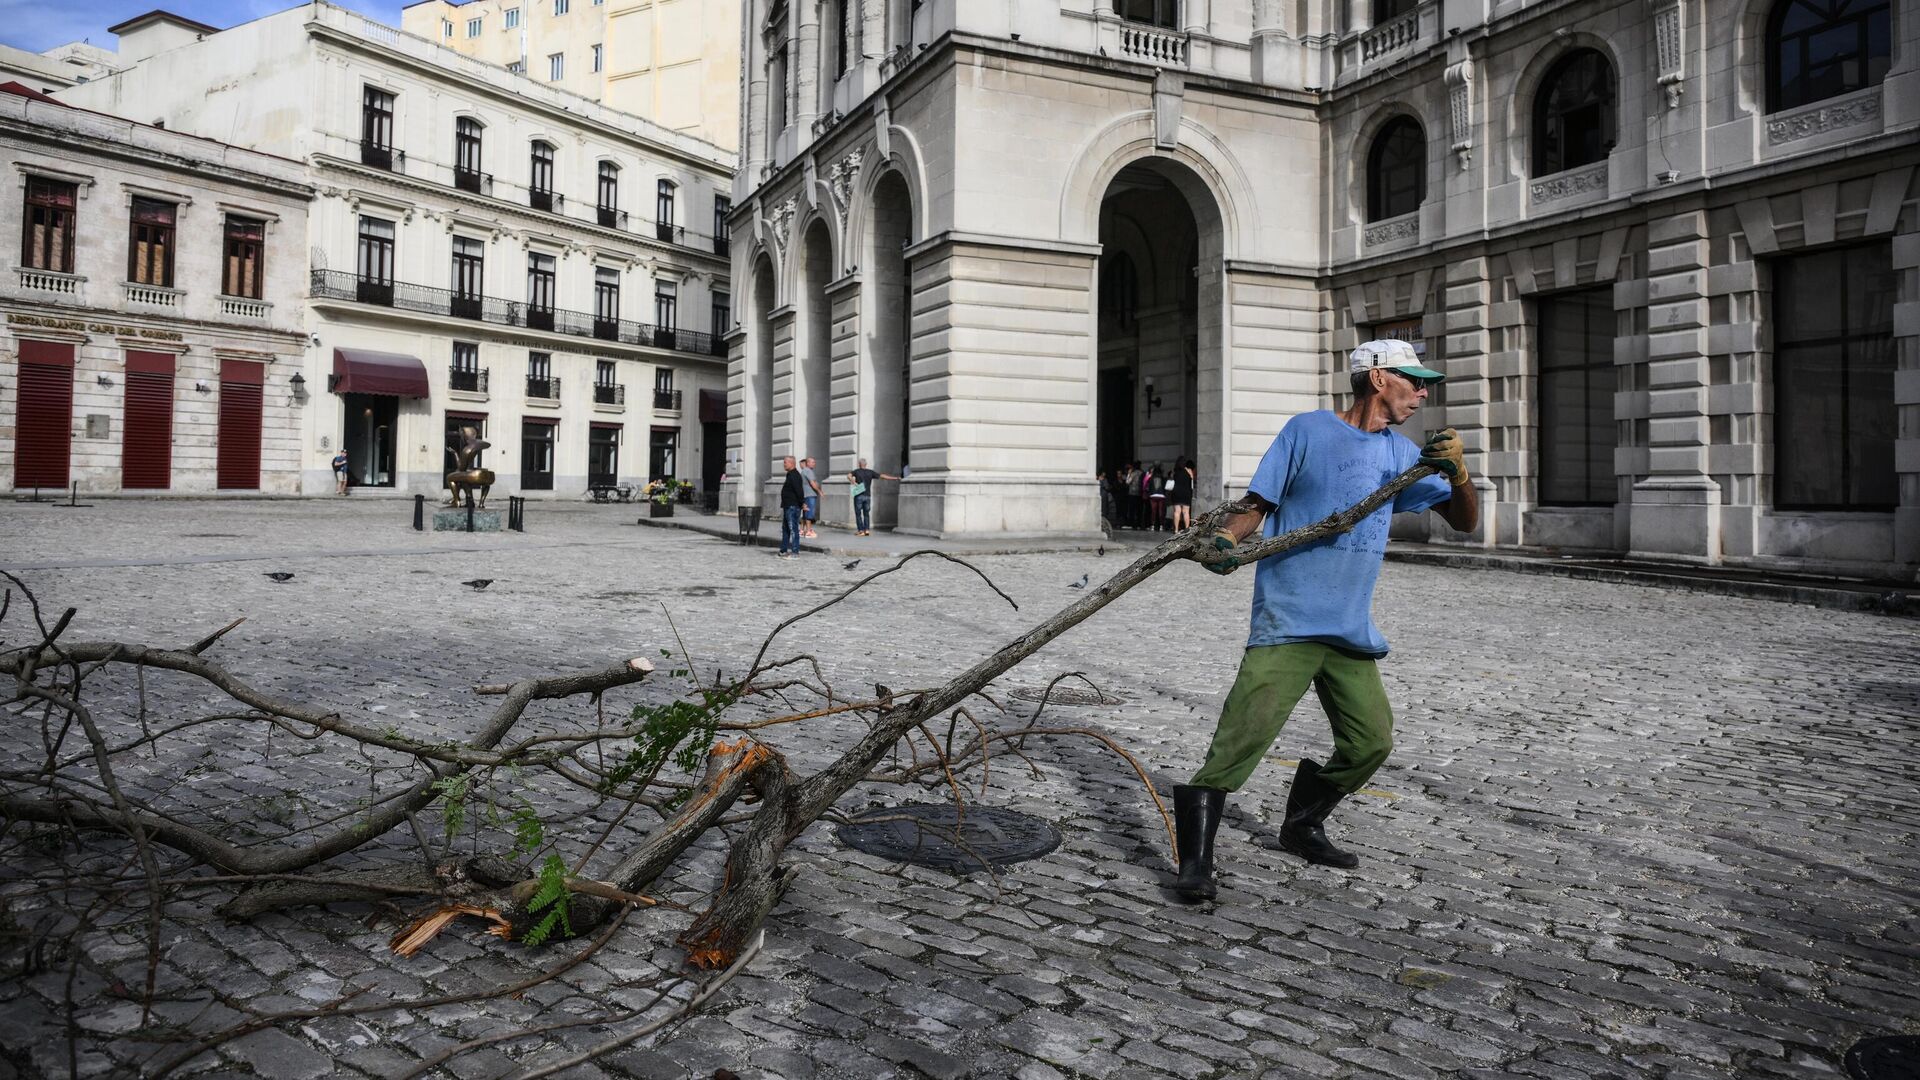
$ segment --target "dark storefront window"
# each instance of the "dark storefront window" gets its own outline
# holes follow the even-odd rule
[[[596,425],[589,429],[588,458],[588,483],[590,487],[613,485],[617,483],[620,435],[619,427],[605,427]]]
[[[1894,449],[1895,436],[1893,310],[1896,286],[1889,246],[1873,244],[1783,258],[1774,263],[1774,504],[1782,509],[1890,511],[1898,502]]]
[[[521,489],[551,491],[554,485],[555,437],[556,424],[522,421]]]
[[[1612,460],[1617,439],[1613,399],[1616,382],[1613,359],[1615,323],[1611,289],[1603,288],[1545,297],[1537,301],[1539,377],[1538,426],[1540,504],[1560,506],[1612,505],[1618,499]]]
[[[653,428],[651,432],[649,454],[649,481],[676,476],[678,430],[674,428]]]

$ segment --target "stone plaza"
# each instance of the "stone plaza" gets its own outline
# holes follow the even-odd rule
[[[1310,696],[1228,812],[1218,843],[1223,889],[1211,905],[1176,902],[1165,829],[1129,766],[1091,738],[1044,738],[961,779],[971,802],[1043,816],[1065,836],[1048,856],[964,879],[847,850],[823,820],[788,849],[798,873],[749,968],[694,1017],[565,1077],[956,1077],[1695,1078],[1840,1077],[1844,1051],[1862,1037],[1920,1033],[1920,763],[1920,654],[1913,620],[1682,591],[1389,561],[1379,587],[1377,618],[1395,649],[1381,667],[1398,715],[1394,757],[1329,825],[1364,861],[1350,873],[1309,866],[1273,847],[1293,760],[1326,752],[1327,725]],[[524,533],[414,533],[407,503],[358,498],[328,501],[100,501],[88,508],[8,503],[0,512],[0,566],[26,580],[48,618],[78,608],[65,642],[116,640],[179,648],[244,615],[248,619],[207,654],[270,690],[413,734],[463,738],[492,706],[472,686],[672,652],[655,679],[605,698],[607,717],[685,689],[664,675],[685,654],[703,677],[744,670],[770,629],[891,560],[808,554],[791,563],[707,536],[638,527],[630,507],[536,505]],[[288,1021],[218,1047],[174,1076],[401,1076],[453,1045],[523,1028],[550,1030],[474,1049],[448,1063],[457,1077],[508,1077],[620,1033],[590,1025],[645,1001],[635,984],[681,965],[678,910],[637,911],[590,959],[520,995],[427,1008],[410,1001],[515,984],[588,947],[508,945],[461,921],[411,960],[390,953],[393,913],[364,904],[292,910],[233,925],[215,915],[220,892],[182,892],[163,913],[156,1018],[143,1029],[144,907],[85,938],[79,955],[28,969],[12,949],[0,997],[0,1077],[115,1073],[129,1076],[177,1053],[166,1028],[213,1032],[259,1013],[315,1007],[345,996],[392,1010]],[[1253,574],[1219,579],[1184,563],[1164,571],[1002,678],[973,711],[984,724],[1018,726],[1034,708],[1009,693],[1076,671],[1121,705],[1047,709],[1044,722],[1100,731],[1131,751],[1163,793],[1197,767],[1241,651]],[[810,653],[843,692],[933,687],[1082,594],[1142,549],[1110,542],[1107,548],[967,556],[1020,606],[1016,611],[960,566],[925,559],[778,637],[773,655]],[[127,784],[265,842],[399,781],[356,769],[353,750],[233,723],[176,741]],[[571,860],[612,824],[617,811],[531,779],[521,787]],[[827,718],[766,733],[801,773],[821,767],[864,727]],[[33,926],[49,899],[27,876],[47,869],[9,839],[0,889],[9,928]],[[656,892],[698,910],[718,880],[722,849],[708,836]],[[148,675],[154,720],[208,706],[208,691]],[[948,799],[943,782],[923,789],[857,787],[841,810]],[[403,829],[340,861],[377,866],[418,859]],[[36,722],[14,714],[4,755],[11,770],[41,755]],[[123,721],[130,689],[103,679],[88,691],[104,719]],[[592,721],[592,706],[568,700],[537,717],[552,725]],[[117,867],[132,857],[122,839],[93,833],[85,845]],[[609,851],[632,846],[648,829],[638,815],[612,829]],[[2,644],[28,641],[17,596]],[[483,823],[472,844],[503,849],[503,833]]]

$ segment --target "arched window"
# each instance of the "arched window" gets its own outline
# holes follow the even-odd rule
[[[1769,112],[1794,108],[1882,83],[1891,62],[1890,3],[1886,0],[1780,0],[1771,11],[1767,32]]]
[[[1420,124],[1410,117],[1402,116],[1389,122],[1373,140],[1367,159],[1367,222],[1374,222],[1414,212],[1424,200],[1427,173],[1426,140]]]
[[[657,239],[666,242],[676,242],[678,238],[676,232],[675,219],[676,185],[670,180],[660,179],[657,184],[656,207],[656,229]]]
[[[1533,130],[1533,176],[1544,176],[1604,160],[1616,140],[1616,94],[1614,74],[1606,57],[1593,49],[1579,49],[1554,64],[1539,87],[1535,101]]]
[[[530,158],[528,187],[530,205],[536,209],[552,211],[555,203],[554,178],[555,148],[550,144],[543,141],[533,141],[530,145]]]

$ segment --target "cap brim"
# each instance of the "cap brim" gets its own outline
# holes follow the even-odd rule
[[[1443,373],[1421,366],[1410,365],[1396,367],[1392,369],[1412,376],[1435,381],[1442,381],[1446,377]]]

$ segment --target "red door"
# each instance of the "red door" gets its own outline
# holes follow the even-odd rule
[[[40,487],[60,489],[68,486],[72,431],[74,352],[73,345],[24,340],[20,343],[15,455],[15,490]]]
[[[225,490],[254,490],[259,488],[261,450],[264,364],[248,361],[222,360],[219,423],[217,445],[217,488]]]
[[[125,407],[122,460],[122,489],[165,489],[170,487],[172,428],[175,383],[174,358],[170,353],[130,352],[126,355]]]

